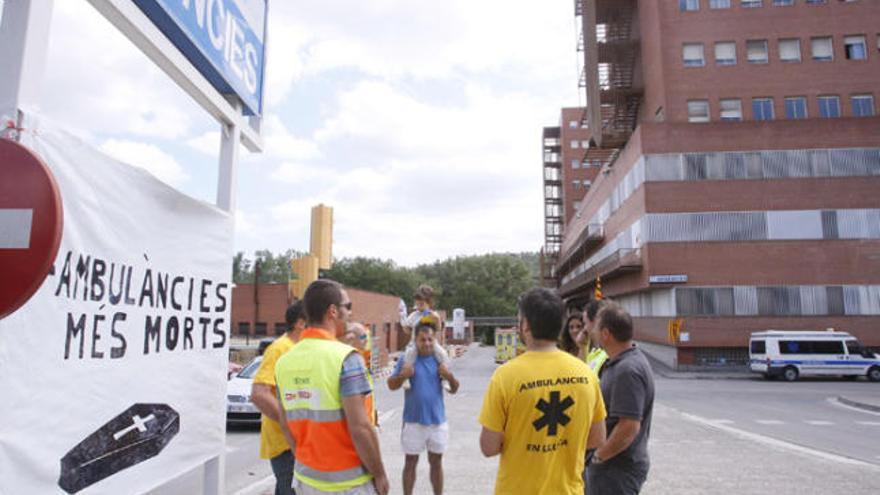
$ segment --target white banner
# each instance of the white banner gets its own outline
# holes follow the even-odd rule
[[[125,494],[146,492],[224,452],[226,367],[230,326],[232,219],[213,206],[185,196],[140,169],[121,164],[62,132],[44,129],[22,141],[46,162],[58,183],[64,206],[64,232],[53,271],[33,298],[21,309],[0,321],[0,389],[3,401],[0,417],[0,494],[88,493]]]

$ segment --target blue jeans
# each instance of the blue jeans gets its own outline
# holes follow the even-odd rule
[[[281,454],[271,459],[270,462],[276,480],[275,495],[295,495],[292,485],[293,481],[294,457],[290,450],[286,450]]]

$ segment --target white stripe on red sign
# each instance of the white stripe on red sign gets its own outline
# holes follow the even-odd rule
[[[28,249],[30,246],[30,240],[32,227],[33,209],[0,209],[0,249]]]

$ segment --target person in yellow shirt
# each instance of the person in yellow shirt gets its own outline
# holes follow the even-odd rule
[[[564,306],[560,297],[552,290],[537,287],[521,295],[519,302],[519,331],[527,347],[527,352],[499,367],[491,378],[479,418],[481,426],[480,449],[486,457],[501,455],[495,486],[495,494],[559,494],[580,495],[584,493],[583,474],[586,450],[599,447],[605,440],[605,408],[596,374],[580,359],[558,349],[556,342],[563,323]]]
[[[251,400],[263,414],[261,418],[260,457],[269,460],[276,479],[275,495],[293,495],[292,484],[293,480],[294,458],[278,422],[284,417],[276,395],[275,366],[278,359],[293,347],[306,325],[306,321],[302,301],[296,301],[288,307],[285,318],[289,331],[278,338],[265,350],[261,364],[254,378],[251,395]]]

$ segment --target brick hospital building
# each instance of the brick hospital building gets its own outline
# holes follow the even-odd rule
[[[559,126],[543,129],[545,218],[544,275],[546,284],[557,286],[572,308],[589,300],[599,278],[604,294],[623,304],[635,317],[637,339],[657,357],[677,367],[744,362],[750,332],[769,329],[836,329],[851,332],[870,346],[880,347],[880,125],[876,100],[880,95],[880,2],[868,0],[575,0],[575,13],[582,31],[579,46],[584,62],[581,83],[588,106],[562,110]],[[679,320],[681,333],[669,335],[669,322]]]

